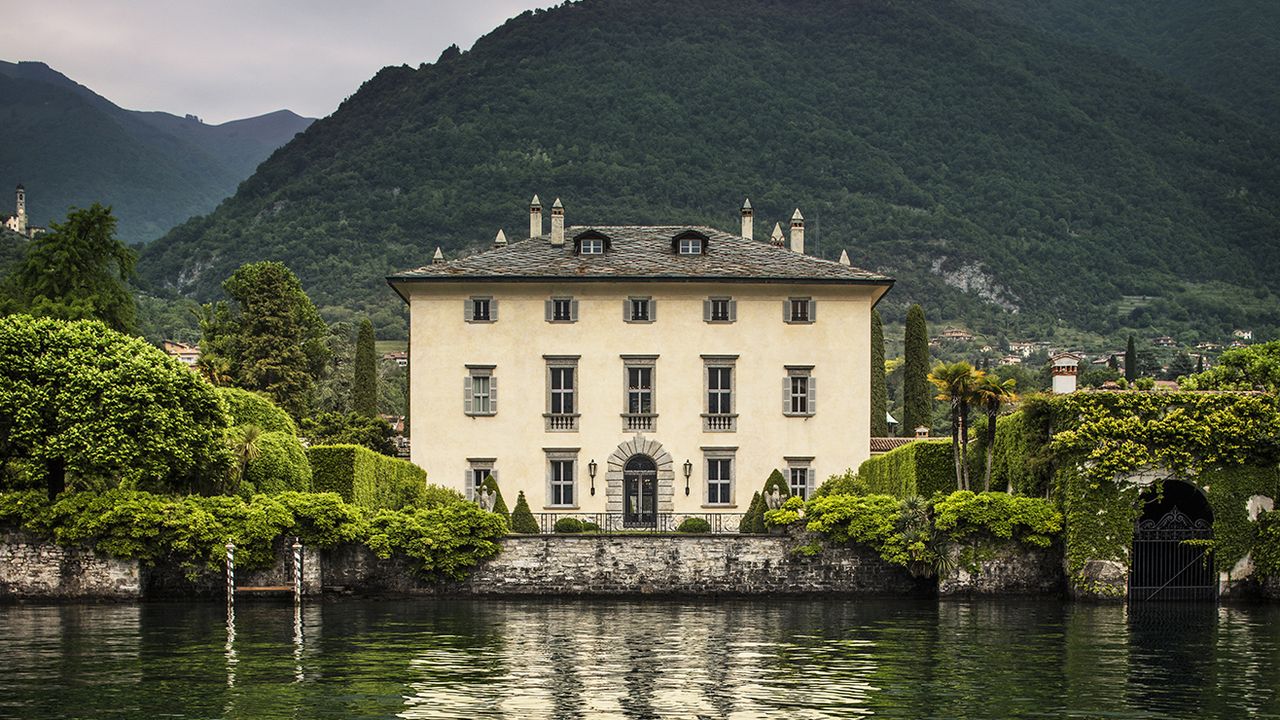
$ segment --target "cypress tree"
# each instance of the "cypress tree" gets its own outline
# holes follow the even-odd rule
[[[905,330],[905,356],[903,388],[904,409],[902,427],[902,435],[908,437],[913,435],[917,426],[927,426],[931,425],[932,395],[928,379],[929,367],[928,332],[923,309],[919,304],[913,304],[908,311]]]
[[[1128,338],[1124,359],[1124,371],[1126,381],[1131,384],[1135,382],[1137,378],[1137,364],[1134,338],[1131,334]]]
[[[366,318],[361,322],[358,332],[354,368],[354,376],[352,388],[352,410],[360,415],[373,416],[377,414],[377,364],[374,332],[370,321]]]
[[[871,323],[871,413],[870,432],[872,437],[886,437],[889,433],[887,418],[887,392],[885,374],[885,357],[882,319],[877,311],[873,309]]]
[[[1199,374],[1204,372],[1204,358],[1202,354],[1198,356],[1196,369],[1196,373]]]
[[[746,512],[740,521],[739,532],[743,534],[750,534],[754,532],[755,518],[763,505],[763,500],[759,491],[756,490]]]

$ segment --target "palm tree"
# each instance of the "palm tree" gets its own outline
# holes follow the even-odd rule
[[[967,452],[968,438],[967,419],[976,386],[985,374],[976,370],[968,362],[957,362],[949,364],[942,363],[935,367],[928,377],[929,381],[939,389],[936,399],[950,402],[950,411],[954,459],[958,490],[969,490],[969,476],[967,464]]]
[[[990,491],[996,432],[996,420],[1002,407],[1018,400],[1014,390],[1016,386],[1016,380],[1012,378],[1003,381],[992,375],[984,375],[977,384],[974,394],[974,402],[987,416],[987,426],[985,431],[986,451],[986,462],[984,476],[984,492]],[[1007,485],[1006,492],[1012,493],[1012,487]]]
[[[232,469],[231,488],[234,489],[243,480],[248,464],[260,457],[261,451],[261,441],[264,431],[258,425],[247,425],[232,432],[229,438],[231,451],[235,462]]]

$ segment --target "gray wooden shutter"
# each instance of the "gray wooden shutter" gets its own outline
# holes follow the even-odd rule
[[[492,375],[489,378],[490,406],[490,414],[497,414],[497,380],[496,376]]]
[[[816,301],[812,299],[808,300],[808,318],[809,322],[816,322]]]
[[[624,321],[630,321],[631,317],[630,312],[631,300],[628,298],[623,300],[623,315]]]
[[[783,314],[784,322],[791,323],[791,316],[790,309],[791,301],[788,299],[783,301]]]
[[[816,413],[816,378],[811,376],[808,379],[808,411],[810,415]]]
[[[790,398],[790,389],[791,377],[788,375],[782,379],[782,413],[787,414],[791,413]]]
[[[579,301],[575,299],[570,301],[570,320],[573,322],[577,322],[579,317]]]
[[[472,378],[469,374],[464,377],[464,413],[469,414],[473,413],[473,387]]]
[[[712,319],[712,302],[709,298],[703,301],[704,318],[704,322],[710,322]]]
[[[550,322],[554,320],[554,311],[555,299],[546,299],[544,306],[545,321]]]
[[[472,299],[469,298],[464,301],[464,317],[467,322],[474,321],[474,303]]]
[[[729,322],[736,322],[736,299],[731,299],[728,301],[729,317]]]
[[[468,466],[464,471],[464,479],[463,486],[468,500],[475,500],[474,483],[474,469]]]
[[[499,304],[498,300],[495,298],[489,301],[490,307],[490,311],[489,322],[495,322],[498,320],[498,312]]]
[[[651,298],[646,301],[648,308],[648,319],[651,323],[656,321],[656,301]]]

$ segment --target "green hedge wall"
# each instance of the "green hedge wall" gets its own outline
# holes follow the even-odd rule
[[[249,482],[248,493],[261,493],[270,494],[288,491],[310,492],[312,484],[312,470],[305,451],[295,435],[285,432],[264,432],[258,440],[258,456],[246,464],[244,482]]]
[[[902,498],[915,496],[930,497],[937,493],[950,493],[956,490],[955,471],[950,441],[917,441],[900,447],[882,455],[870,458],[859,467],[858,476],[864,481],[868,492]]]
[[[226,404],[232,420],[232,426],[256,425],[266,432],[287,433],[294,436],[298,434],[296,425],[290,416],[269,399],[256,393],[236,388],[222,387],[216,391]]]
[[[387,457],[355,444],[308,447],[307,456],[312,468],[314,489],[319,492],[336,492],[346,501],[363,507],[395,509],[423,504],[427,497],[426,472],[408,461]]]

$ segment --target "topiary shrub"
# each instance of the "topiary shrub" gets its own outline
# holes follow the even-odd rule
[[[510,525],[511,520],[511,516],[496,480],[492,475],[488,475],[482,483],[480,488],[486,490],[493,490],[495,497],[494,505],[492,512],[500,515],[506,519]]]
[[[955,469],[950,440],[936,441],[916,441],[902,446],[882,455],[870,458],[859,467],[858,476],[862,478],[871,494],[885,494],[900,498],[919,496],[928,498],[937,493],[950,493],[956,489]]]
[[[832,475],[815,490],[813,497],[817,498],[833,495],[865,495],[870,493],[867,483],[862,479],[851,469],[847,469],[842,475]]]
[[[273,403],[269,398],[253,392],[237,388],[220,387],[215,390],[226,404],[233,426],[255,425],[267,432],[279,432],[296,436],[298,432],[294,422],[285,411]]]
[[[312,486],[318,492],[336,492],[346,501],[365,507],[396,509],[424,504],[427,497],[426,473],[418,466],[406,461],[381,455],[363,447],[352,445],[334,445],[309,447],[306,453],[312,469]],[[444,489],[437,489],[434,493],[438,496]]]
[[[574,534],[586,532],[588,524],[576,518],[570,517],[565,517],[557,520],[554,525],[553,529],[554,533],[561,534]]]
[[[522,534],[537,534],[541,531],[537,521],[534,517],[526,500],[524,493],[521,490],[518,494],[516,506],[511,516],[511,528],[512,532]]]
[[[780,494],[784,502],[791,494],[790,488],[784,476],[778,469],[774,469],[767,478],[762,491],[762,497],[766,499],[766,511],[767,509],[767,498],[773,490],[777,490]]]
[[[271,494],[288,491],[309,492],[312,488],[312,471],[305,451],[296,436],[285,432],[265,432],[257,440],[257,456],[246,463],[241,491],[247,494],[258,493]]]
[[[743,518],[740,524],[740,532],[750,534],[761,534],[766,532],[763,517],[767,509],[766,503],[760,492],[755,492],[746,514]]]
[[[706,519],[698,517],[686,517],[679,525],[676,529],[676,533],[697,534],[705,534],[711,532],[711,525]]]

